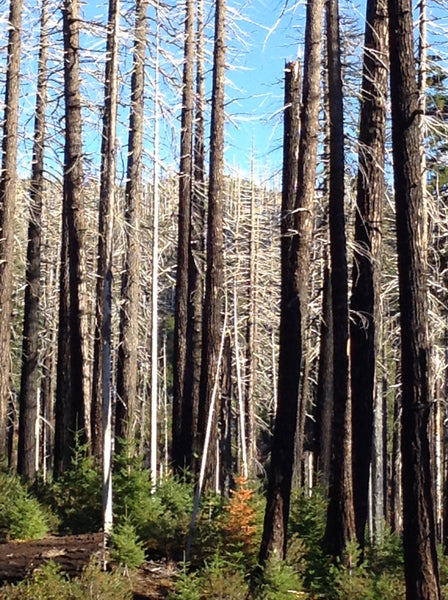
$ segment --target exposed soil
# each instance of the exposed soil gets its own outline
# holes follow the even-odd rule
[[[35,569],[49,560],[61,565],[62,569],[71,576],[79,574],[93,555],[102,557],[102,533],[94,534],[63,536],[48,536],[41,540],[26,542],[12,542],[0,543],[0,586],[8,582],[17,582],[32,574]],[[176,569],[175,564],[165,561],[148,561],[139,569],[130,576],[135,600],[157,600],[165,598],[172,587]]]

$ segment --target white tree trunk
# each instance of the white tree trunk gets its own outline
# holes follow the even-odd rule
[[[234,280],[233,296],[234,318],[234,334],[235,360],[237,380],[239,414],[240,428],[240,436],[242,473],[247,480],[248,474],[247,449],[246,440],[246,419],[243,392],[241,368],[240,352],[238,336],[238,320],[236,282],[236,277]]]
[[[150,465],[152,488],[154,492],[157,485],[157,426],[158,404],[158,295],[159,231],[159,84],[158,80],[159,58],[159,4],[157,1],[156,10],[157,19],[155,68],[154,83],[154,149],[153,192],[153,236],[152,269],[152,318],[151,351],[151,431],[150,442],[151,446],[150,457]]]
[[[112,282],[113,229],[115,202],[115,191],[116,157],[115,153],[116,141],[118,97],[118,67],[120,28],[119,24],[120,14],[120,0],[115,0],[111,5],[109,17],[110,55],[108,59],[110,63],[110,82],[106,82],[106,95],[110,93],[109,106],[109,125],[107,133],[109,140],[107,146],[108,156],[101,159],[107,161],[108,168],[104,175],[107,181],[102,182],[109,194],[108,212],[105,223],[106,257],[105,272],[101,274],[104,278],[102,349],[102,423],[103,435],[102,439],[103,449],[103,521],[104,545],[106,546],[112,530],[113,522],[112,483],[112,430],[111,359]]]

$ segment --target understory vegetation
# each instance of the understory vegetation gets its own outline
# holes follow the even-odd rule
[[[32,576],[16,585],[9,585],[0,590],[0,600],[48,600],[56,598],[67,600],[119,600],[131,600],[133,596],[129,582],[117,572],[107,573],[101,569],[100,565],[93,561],[85,568],[80,576],[76,578],[69,579],[54,562],[50,561],[36,571]]]
[[[70,579],[51,561],[17,584],[5,585],[0,591],[0,600],[47,600],[58,597],[68,599],[95,598],[107,600],[124,600],[131,597],[129,574],[147,559],[169,559],[180,565],[169,600],[204,600],[208,598],[278,600],[294,598],[338,600],[399,600],[405,597],[402,548],[400,537],[387,530],[377,543],[368,543],[363,553],[355,542],[348,544],[345,558],[334,561],[325,553],[322,541],[325,527],[326,501],[317,488],[310,494],[296,489],[292,498],[287,557],[285,561],[272,559],[261,571],[258,561],[265,503],[262,490],[242,477],[237,478],[229,499],[208,493],[202,498],[190,562],[184,563],[185,544],[193,508],[193,484],[187,472],[183,477],[167,476],[153,493],[148,472],[131,451],[126,451],[116,460],[114,482],[114,531],[111,539],[110,562],[113,570],[105,572],[94,558],[77,578]],[[30,490],[13,474],[5,470],[0,473],[0,533],[4,539],[29,540],[44,536],[46,532],[66,534],[96,532],[101,529],[101,496],[100,473],[83,447],[77,447],[71,468],[56,481],[35,483]],[[444,598],[448,598],[448,560],[440,553],[441,581]]]

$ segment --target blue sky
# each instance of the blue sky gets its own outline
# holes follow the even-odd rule
[[[232,38],[230,34],[228,56],[230,67],[228,74],[230,82],[227,92],[230,97],[236,95],[240,99],[232,107],[236,123],[229,126],[227,132],[227,160],[229,164],[238,164],[245,171],[249,169],[252,146],[254,146],[257,167],[261,172],[265,169],[277,170],[280,165],[281,157],[280,145],[282,136],[283,74],[285,63],[297,58],[302,34],[300,27],[303,23],[303,6],[284,11],[284,2],[260,0],[254,0],[242,6],[240,11],[241,19],[239,26],[245,31],[247,46],[240,51],[232,49]]]
[[[248,171],[253,139],[256,160],[260,169],[278,170],[281,165],[281,152],[280,147],[282,134],[281,113],[283,101],[283,69],[286,62],[295,59],[302,51],[305,5],[305,1],[283,0],[253,0],[247,3],[235,1],[241,6],[243,18],[241,25],[247,33],[249,42],[245,51],[237,55],[234,68],[229,73],[229,77],[241,90],[240,114],[236,116],[238,126],[230,126],[227,131],[228,148],[227,159],[229,163],[238,163],[244,171]],[[427,0],[429,54],[435,53],[442,56],[447,66],[448,51],[448,0]],[[360,69],[366,0],[340,0],[341,27],[356,25],[359,37],[355,39],[350,48],[351,58],[356,68]],[[359,76],[353,87],[346,90],[351,99],[346,98],[347,132],[354,131],[357,125],[357,87],[360,83]],[[414,0],[415,20],[419,15],[418,0]],[[229,48],[229,60],[232,61],[232,52]],[[229,95],[235,93],[230,85]]]
[[[229,169],[235,168],[249,175],[252,150],[254,147],[256,179],[265,180],[268,174],[278,173],[281,167],[283,84],[283,73],[285,62],[296,59],[302,48],[304,22],[305,0],[228,0],[228,48],[227,57],[229,68],[227,75],[228,121],[226,131],[226,160]],[[104,29],[94,29],[92,38],[86,37],[83,52],[84,91],[92,100],[91,107],[85,110],[84,139],[87,160],[86,171],[90,160],[94,170],[99,162],[99,144],[101,132],[102,74],[104,54],[95,53],[104,41]],[[24,44],[22,117],[23,131],[30,131],[34,105],[36,45],[30,53],[30,43],[36,43],[39,0],[28,0]],[[448,5],[445,0],[429,0],[430,33],[434,51],[446,55]],[[177,126],[180,113],[179,98],[175,98],[171,90],[168,94],[171,121],[165,128],[166,152],[163,156],[176,167],[179,136],[172,124]],[[126,58],[122,68],[125,81],[121,117],[122,126],[120,134],[123,156],[127,139],[126,129],[128,117],[129,64]],[[341,14],[351,17],[362,31],[365,0],[341,0]],[[85,18],[105,22],[107,15],[107,0],[87,0],[82,4]],[[147,134],[148,162],[150,167],[153,123],[151,79],[154,74],[148,66]],[[53,20],[55,32],[52,65],[61,67],[61,57],[60,11],[57,7]],[[25,173],[29,173],[29,156],[32,140],[31,136],[25,134],[22,165]],[[357,100],[347,104],[347,117],[353,132],[357,122]],[[87,71],[93,69],[89,63],[89,53],[92,49],[94,59],[99,61],[96,74],[87,76]],[[53,94],[61,94],[60,70],[58,75],[54,75]],[[132,38],[130,33],[128,39],[123,41],[127,48],[123,56],[131,57]],[[174,31],[178,39],[182,38],[182,15],[179,11],[179,21]],[[125,11],[132,15],[134,0],[122,0]],[[362,41],[357,40],[350,51],[360,56]],[[56,129],[60,127],[61,103],[54,117]],[[55,167],[55,175],[61,171],[53,157],[49,168]],[[56,152],[52,142],[52,157],[63,148],[60,144]],[[3,3],[2,15],[6,17],[7,1]],[[153,35],[153,21],[149,28],[149,36]],[[352,89],[350,93],[354,99],[358,89]],[[180,7],[179,3],[172,0],[169,4]],[[56,138],[62,143],[61,135],[57,133]],[[130,29],[129,21],[124,26]]]

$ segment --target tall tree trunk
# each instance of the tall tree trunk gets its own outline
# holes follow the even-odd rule
[[[395,397],[393,413],[392,444],[391,469],[391,497],[390,520],[391,530],[395,533],[401,535],[403,528],[402,482],[401,438],[402,434],[401,427],[401,415],[402,411],[401,398],[401,392],[397,391]],[[398,373],[399,369],[397,364],[395,379],[399,379]],[[400,382],[396,381],[397,387]]]
[[[101,154],[101,173],[99,207],[98,242],[95,338],[92,383],[91,419],[90,417],[92,452],[98,460],[102,452],[102,405],[111,401],[110,388],[111,382],[104,381],[103,374],[111,370],[111,366],[103,363],[111,360],[110,318],[111,314],[111,300],[113,233],[113,225],[116,190],[116,141],[118,93],[119,26],[120,6],[119,0],[109,0],[109,9],[105,72],[103,124]]]
[[[144,95],[144,83],[147,23],[146,18],[148,0],[136,0],[135,32],[133,64],[131,87],[131,102],[128,147],[127,177],[125,193],[126,253],[121,286],[120,332],[117,365],[117,395],[115,433],[118,438],[124,438],[130,435],[133,425],[137,384],[137,369],[139,278],[140,251],[139,246],[139,218],[142,189],[142,159],[143,137]]]
[[[159,329],[158,325],[159,309],[158,295],[159,283],[159,220],[160,196],[159,133],[159,66],[160,44],[160,18],[159,3],[157,0],[156,9],[156,38],[154,80],[154,151],[153,180],[153,224],[152,247],[152,280],[151,335],[151,398],[150,441],[150,470],[152,486],[152,490],[155,491],[158,477],[158,395],[159,387],[158,378],[158,337]]]
[[[189,268],[189,258],[191,254],[191,206],[192,184],[194,93],[194,57],[195,49],[194,4],[193,0],[187,0],[186,5],[184,55],[181,132],[179,190],[178,233],[174,343],[173,374],[173,416],[172,457],[174,468],[181,469],[189,465],[191,450],[191,440],[183,439],[183,433],[189,434],[190,427],[183,431],[183,411],[192,412],[191,397],[187,398],[185,392],[185,384],[187,356],[187,337],[189,293],[190,289],[189,282],[190,273]],[[191,419],[191,416],[184,415],[186,420]]]
[[[10,394],[10,376],[11,364],[10,347],[11,325],[11,303],[13,279],[14,221],[17,181],[17,148],[18,128],[21,43],[22,12],[23,0],[10,0],[6,82],[4,104],[3,136],[2,143],[2,159],[0,177],[0,345],[1,349],[0,356],[0,458],[7,456],[7,419]]]
[[[185,458],[186,464],[195,470],[194,453],[197,449],[198,435],[197,431],[202,349],[202,331],[204,279],[206,215],[205,209],[206,197],[205,144],[205,116],[204,112],[205,100],[204,43],[204,13],[203,0],[197,2],[196,53],[196,79],[195,122],[193,146],[193,170],[191,216],[189,252],[189,279],[187,325],[187,352],[184,395],[183,401],[185,409],[182,413],[182,438],[185,444],[186,454]]]
[[[82,293],[85,280],[84,248],[85,226],[83,199],[82,128],[81,101],[79,75],[79,7],[78,0],[64,0],[63,9],[64,55],[65,140],[63,194],[63,215],[61,257],[57,390],[56,399],[55,452],[55,474],[59,473],[69,466],[76,431],[85,435],[85,368],[83,352],[84,338],[82,309],[84,309]]]
[[[380,280],[381,258],[382,206],[385,188],[384,173],[387,79],[387,0],[369,0],[367,4],[360,123],[355,235],[355,242],[351,307],[352,317],[350,331],[352,417],[353,447],[353,494],[355,510],[356,531],[358,542],[363,548],[367,520],[369,480],[371,458],[374,404],[382,409],[381,397],[374,401],[377,394],[376,375],[376,362],[381,328],[380,317]]]
[[[206,417],[210,409],[213,392],[213,383],[216,379],[219,365],[218,357],[223,323],[224,288],[223,239],[224,155],[225,92],[226,18],[226,0],[216,0],[213,67],[212,106],[210,140],[210,165],[208,203],[207,238],[207,263],[203,320],[202,360],[200,384],[200,402],[198,420],[199,434],[203,440],[206,432]],[[205,480],[211,486],[216,479],[217,412],[215,409],[210,444],[210,452]]]
[[[427,27],[428,23],[427,18],[427,0],[419,0],[419,31],[418,60],[419,64],[418,73],[419,109],[420,113],[419,124],[421,131],[422,140],[424,140],[425,134],[426,121],[425,117],[426,111],[426,100],[428,69],[428,50]],[[422,190],[423,198],[423,238],[426,249],[427,247],[428,223],[427,168],[426,152],[423,144],[421,155]]]
[[[54,316],[49,314],[45,309],[49,304],[49,300],[55,293],[57,282],[58,260],[47,267],[41,296],[42,308],[42,330],[47,332],[43,341],[42,364],[42,373],[40,381],[40,407],[42,418],[41,425],[42,435],[41,439],[42,457],[42,477],[46,482],[47,474],[51,471],[53,463],[54,433],[54,408],[56,381],[56,368],[57,328],[53,327]],[[44,250],[48,250],[48,240],[44,244]]]
[[[333,343],[334,347],[333,364],[334,388],[332,442],[332,461],[328,511],[325,538],[328,551],[335,556],[342,556],[345,546],[355,535],[352,480],[350,426],[348,338],[348,283],[344,199],[344,121],[338,0],[327,0],[327,39],[330,133],[330,178],[329,201],[332,299],[333,305]]]
[[[232,458],[232,399],[234,396],[232,372],[232,346],[230,334],[227,334],[224,342],[222,372],[222,378],[220,386],[222,391],[222,395],[220,405],[220,416],[219,420],[220,432],[220,438],[219,442],[221,467],[219,471],[219,489],[222,496],[229,497],[233,483]]]
[[[248,418],[243,391],[241,360],[241,356],[239,344],[238,319],[238,306],[237,283],[235,276],[233,283],[233,322],[235,365],[237,389],[238,413],[238,430],[239,434],[238,447],[238,473],[247,479],[249,474],[248,467],[248,463],[247,430],[246,425]],[[232,397],[232,384],[228,385],[230,397]],[[228,376],[231,381],[231,368],[228,369]],[[238,237],[237,224],[236,224],[235,236]],[[229,444],[231,439],[231,434],[229,431]],[[233,362],[230,359],[230,364]],[[228,421],[230,422],[230,415]]]
[[[256,354],[257,322],[257,265],[258,235],[254,165],[254,159],[252,159],[251,174],[250,217],[249,250],[248,313],[246,329],[246,352],[245,356],[246,368],[246,383],[244,391],[246,439],[248,471],[250,476],[255,474],[256,444],[255,413],[256,397],[256,380],[257,358]]]
[[[387,510],[387,468],[388,464],[387,455],[387,382],[382,378],[377,378],[376,387],[376,392],[374,397],[373,418],[372,453],[370,471],[371,499],[371,522],[370,527],[371,537],[376,544],[380,544],[383,537],[385,521]],[[381,357],[385,360],[385,356]]]
[[[424,229],[425,225],[421,165],[422,142],[418,116],[419,103],[414,60],[414,49],[412,4],[410,0],[389,0],[390,36],[390,74],[392,117],[392,131],[400,303],[401,335],[402,423],[403,538],[407,600],[436,600],[440,598],[431,479],[428,431],[431,403],[429,383],[429,355],[427,321],[427,258]]]
[[[41,279],[41,239],[44,173],[45,116],[47,101],[47,61],[49,45],[48,38],[48,0],[42,0],[40,42],[38,66],[32,166],[30,189],[30,214],[28,234],[25,303],[22,351],[22,362],[19,404],[19,427],[17,471],[29,479],[34,479],[38,466],[38,430],[39,408],[38,396],[39,376],[39,355],[40,345],[39,334]]]
[[[299,306],[301,344],[300,348],[301,376],[298,411],[296,449],[295,459],[299,473],[301,468],[309,385],[308,378],[310,363],[305,355],[307,346],[307,327],[311,254],[314,225],[314,208],[319,127],[319,112],[321,105],[322,30],[324,1],[320,0],[308,1],[307,8],[304,57],[304,67],[302,101],[300,120],[300,133],[297,186],[297,195],[295,203],[294,230],[298,233],[292,239],[295,265],[294,284]]]
[[[331,276],[327,255],[325,258],[322,299],[322,319],[320,333],[319,366],[316,405],[317,403],[317,451],[318,455],[317,466],[320,476],[320,482],[325,493],[328,493],[330,480],[331,460],[331,440],[333,405],[333,320],[332,309]]]
[[[271,554],[283,558],[286,552],[286,537],[294,460],[299,384],[307,316],[309,271],[313,223],[313,211],[318,134],[318,118],[320,103],[320,85],[323,1],[319,0],[309,0],[307,5],[302,102],[300,117],[300,129],[299,154],[297,163],[292,162],[292,167],[297,169],[297,189],[292,207],[288,196],[283,196],[282,215],[282,279],[279,372],[279,392],[271,456],[271,467],[260,559],[263,563]],[[296,135],[297,131],[288,131],[288,126],[285,122],[285,150],[289,149],[286,135]],[[295,183],[289,176],[287,168],[284,192],[288,190],[288,182]],[[299,97],[289,99],[293,103],[300,103]],[[284,162],[291,159],[284,153]]]
[[[113,522],[112,499],[112,315],[113,251],[113,232],[116,192],[116,146],[118,95],[119,88],[118,77],[119,55],[120,0],[109,0],[108,25],[105,72],[103,125],[101,155],[101,174],[99,207],[97,280],[96,299],[96,333],[95,338],[91,416],[91,436],[93,453],[97,460],[102,458],[103,485],[102,499],[103,503],[103,522],[104,544],[106,548],[112,529]]]
[[[283,559],[286,547],[286,529],[289,512],[289,502],[293,465],[301,352],[301,330],[300,315],[294,283],[295,270],[292,235],[295,226],[294,211],[297,189],[299,139],[300,123],[300,62],[293,62],[286,65],[285,74],[282,195],[281,230],[281,300],[280,349],[278,383],[278,395],[271,452],[271,459],[263,533],[260,551],[260,563],[264,563],[271,554]]]

